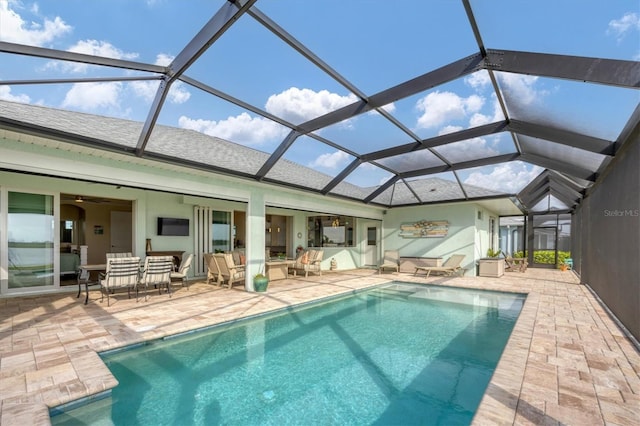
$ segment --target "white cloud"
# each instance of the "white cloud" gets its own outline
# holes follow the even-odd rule
[[[342,151],[337,151],[321,155],[311,163],[310,162],[309,167],[319,167],[331,169],[335,169],[339,167],[344,166],[349,159],[350,156],[346,153]]]
[[[417,101],[416,107],[421,113],[417,123],[417,128],[431,128],[439,126],[451,120],[462,119],[469,114],[479,111],[482,107],[484,99],[477,95],[471,95],[465,98],[451,92],[444,92],[434,91]]]
[[[183,82],[179,81],[175,81],[171,86],[169,90],[168,97],[169,102],[176,104],[181,104],[186,102],[190,99],[191,93],[185,88],[187,87]]]
[[[472,115],[469,121],[469,127],[473,127],[480,126],[486,124],[504,120],[504,115],[499,103],[494,94],[493,99],[493,115],[485,115],[480,113],[476,113]]]
[[[495,156],[499,154],[499,152],[487,145],[487,139],[478,137],[462,141],[452,143],[437,147],[436,150],[452,163],[456,163],[478,158],[485,158]]]
[[[129,83],[129,86],[133,91],[136,96],[142,98],[149,103],[152,102],[156,94],[159,85],[159,81],[134,81]]]
[[[258,145],[284,138],[290,130],[270,120],[260,117],[251,117],[247,112],[218,121],[212,120],[192,119],[183,115],[179,120],[179,126],[190,129],[238,143],[249,145]],[[304,122],[351,103],[355,102],[356,98],[352,95],[342,96],[326,91],[315,92],[309,89],[300,89],[293,87],[280,93],[269,97],[265,107],[266,111],[294,123]]]
[[[528,166],[524,163],[517,161],[496,166],[490,173],[485,173],[478,171],[472,172],[463,183],[502,192],[509,193],[517,193],[541,173],[543,169],[537,166]]]
[[[152,102],[157,92],[159,83],[156,81],[135,81],[130,83],[130,85],[136,96],[140,97],[149,103]],[[181,104],[186,102],[191,98],[191,93],[187,90],[187,86],[182,81],[175,81],[170,87],[167,99],[170,103],[177,104]],[[155,65],[165,66],[168,65],[173,61],[174,57],[170,55],[161,53],[156,56]]]
[[[156,56],[156,60],[155,63],[156,65],[165,66],[169,65],[175,58],[176,57],[168,54],[161,53]]]
[[[259,145],[277,139],[282,139],[287,134],[289,130],[270,120],[260,117],[251,117],[248,113],[244,112],[239,115],[218,121],[212,120],[191,119],[185,116],[181,116],[178,121],[179,127],[193,130],[234,142],[249,145]]]
[[[4,41],[29,45],[34,46],[42,46],[52,41],[56,38],[72,31],[72,27],[68,25],[59,17],[55,17],[53,20],[45,19],[43,23],[32,22],[30,23],[25,22],[19,14],[15,10],[11,9],[9,1],[0,1],[0,40]],[[33,11],[37,12],[37,7]]]
[[[519,105],[529,105],[533,104],[546,94],[546,92],[536,90],[535,85],[539,77],[500,72],[496,73],[499,81],[505,92],[505,97],[507,95],[513,99],[517,99]]]
[[[73,107],[88,111],[100,108],[119,108],[119,98],[122,91],[122,83],[118,82],[110,82],[106,83],[75,83],[67,93],[62,103],[62,107]]]
[[[384,110],[389,113],[393,113],[396,109],[395,103],[391,103],[386,105],[385,105],[380,108],[384,109]]]
[[[482,89],[486,87],[491,84],[491,80],[489,75],[487,71],[483,70],[474,73],[464,78],[465,83],[471,87],[477,90]]]
[[[78,53],[93,55],[118,59],[125,59],[130,60],[138,57],[138,53],[127,53],[117,48],[108,42],[95,40],[81,40],[67,50],[67,51]]]
[[[271,96],[267,100],[265,107],[266,111],[293,123],[302,123],[355,102],[357,99],[352,93],[346,96],[342,96],[325,90],[318,92],[308,89],[301,89],[292,87],[282,92]]]
[[[30,98],[27,94],[15,95],[11,93],[11,86],[2,85],[0,88],[0,99],[13,102],[26,103],[30,103]]]
[[[627,12],[622,18],[618,19],[611,20],[608,25],[607,34],[615,36],[619,42],[625,38],[627,34],[636,30],[640,30],[640,19],[637,13]]]
[[[456,132],[464,129],[462,126],[448,125],[440,129],[440,132],[439,130],[438,135],[443,135]]]
[[[93,40],[81,40],[69,48],[68,51],[78,53],[98,56],[116,59],[132,60],[138,57],[138,53],[127,53],[117,48],[108,42]],[[62,71],[76,73],[86,73],[91,65],[81,63],[77,63],[58,61],[50,61],[45,68],[48,69],[61,69]]]

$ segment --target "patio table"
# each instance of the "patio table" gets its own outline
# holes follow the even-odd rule
[[[265,263],[266,267],[266,275],[270,281],[285,279],[288,277],[288,272],[289,266],[296,262],[293,260],[275,260],[271,261],[268,261]]]
[[[84,281],[86,293],[85,302],[84,302],[85,306],[88,302],[88,289],[89,285],[94,285],[99,284],[99,281],[92,282],[90,279],[90,275],[87,275],[87,279],[81,281],[80,277],[83,276],[83,272],[89,273],[92,271],[97,271],[102,272],[106,271],[106,264],[86,264],[79,267],[80,272],[78,275],[78,291],[77,298],[80,298],[81,288],[82,282]]]

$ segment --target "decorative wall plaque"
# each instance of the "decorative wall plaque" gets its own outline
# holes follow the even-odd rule
[[[422,220],[417,222],[400,224],[400,236],[404,238],[442,238],[447,236],[449,221],[432,221]]]

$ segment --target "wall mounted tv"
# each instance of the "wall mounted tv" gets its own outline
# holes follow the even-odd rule
[[[157,217],[157,235],[162,236],[189,236],[189,219],[175,218]]]

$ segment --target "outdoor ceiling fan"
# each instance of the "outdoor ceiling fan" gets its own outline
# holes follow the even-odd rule
[[[85,203],[91,203],[96,204],[109,203],[109,200],[94,197],[90,197],[81,195],[61,194],[61,201],[69,202],[73,202],[78,204]]]

